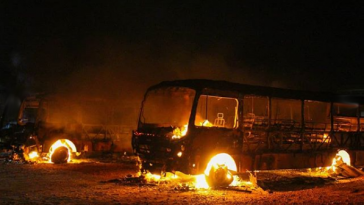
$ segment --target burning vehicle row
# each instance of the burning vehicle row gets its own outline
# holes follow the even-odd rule
[[[363,151],[364,147],[363,137],[364,119],[364,101],[363,97],[343,96],[330,93],[298,91],[275,88],[245,85],[221,81],[199,80],[183,80],[163,82],[151,87],[147,91],[143,100],[137,130],[133,132],[132,141],[133,152],[140,157],[142,171],[154,173],[177,171],[192,174],[199,174],[204,173],[207,177],[212,171],[216,180],[226,179],[231,172],[242,172],[246,170],[259,170],[322,167],[330,166],[334,157],[339,149],[346,149],[350,155],[352,165],[364,165]],[[236,166],[233,171],[227,164],[217,162],[212,168],[206,169],[211,158],[223,152],[234,159]],[[221,173],[226,177],[218,178]]]

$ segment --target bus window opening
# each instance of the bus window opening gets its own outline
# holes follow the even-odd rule
[[[234,98],[230,98],[215,96],[201,95],[198,102],[197,109],[196,113],[195,126],[206,127],[212,127],[233,128],[237,128],[237,123],[238,117],[237,119],[238,100]]]

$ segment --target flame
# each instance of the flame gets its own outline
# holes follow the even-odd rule
[[[183,154],[181,151],[177,153],[178,158],[179,157],[182,157],[182,153]]]
[[[333,171],[337,170],[336,169],[336,167],[335,167],[338,163],[338,161],[341,161],[346,164],[350,166],[351,165],[351,161],[350,156],[345,150],[339,150],[337,154],[336,155],[333,160],[332,167]]]
[[[178,127],[173,130],[173,134],[172,139],[180,139],[186,135],[188,130],[188,123],[186,124],[182,127],[180,128]],[[213,127],[214,125],[206,119],[207,120],[204,120],[200,122],[200,126],[205,127]]]
[[[212,157],[206,168],[204,172],[205,175],[208,176],[210,171],[213,166],[216,168],[219,166],[217,165],[224,165],[229,169],[227,170],[237,171],[237,168],[234,160],[230,155],[225,153],[215,155],[213,158]]]
[[[243,185],[247,186],[251,186],[253,185],[252,182],[248,181],[243,181],[239,176],[235,175],[232,177],[234,178],[232,184],[231,182],[230,186],[239,186]]]
[[[180,138],[185,136],[187,134],[188,128],[188,124],[185,124],[183,127],[179,128],[177,126],[177,128],[173,130],[173,134],[172,139],[180,139]]]
[[[249,182],[244,182],[237,176],[230,173],[233,171],[237,172],[237,168],[234,159],[229,155],[225,153],[220,154],[216,155],[212,158],[208,164],[207,168],[205,169],[204,174],[196,175],[190,175],[177,171],[173,173],[169,172],[164,173],[163,176],[159,175],[153,174],[149,172],[144,175],[146,181],[150,182],[159,183],[163,181],[167,181],[172,182],[172,184],[187,184],[197,189],[206,189],[210,188],[210,186],[207,179],[210,174],[210,170],[214,167],[220,167],[222,166],[227,167],[226,179],[230,182],[231,181],[230,185],[234,186],[238,186],[243,184],[250,185],[252,184]]]
[[[206,119],[207,120],[202,121],[200,124],[201,126],[206,127],[213,127],[213,124]]]
[[[325,140],[329,141],[330,139],[329,135],[326,133],[324,133],[323,136],[323,141],[327,141]]]
[[[161,177],[160,175],[152,174],[148,172],[149,173],[145,174],[145,179],[148,181],[158,181],[162,178]]]
[[[237,171],[237,168],[234,159],[229,155],[225,153],[220,153],[211,158],[204,172],[204,174],[196,176],[196,188],[208,188],[209,186],[207,181],[206,178],[208,178],[210,174],[211,169],[213,168],[217,169],[222,166],[226,167],[227,168],[226,179],[232,183],[234,183],[234,181],[237,178],[232,175],[231,171]]]
[[[75,145],[70,140],[66,139],[59,139],[50,147],[49,152],[49,162],[53,162],[51,160],[53,154],[56,149],[60,147],[64,147],[67,148],[68,152],[68,156],[67,162],[70,162],[71,160],[71,156],[72,152],[76,152],[77,150]]]
[[[187,134],[188,128],[188,124],[185,124],[183,127],[182,131],[181,129],[181,136],[185,136]]]
[[[195,186],[197,189],[201,188],[205,189],[209,188],[209,186],[206,180],[206,178],[204,174],[199,174],[201,175],[195,175]]]
[[[39,155],[37,151],[33,151],[29,153],[29,159],[34,159],[38,157],[39,157]]]

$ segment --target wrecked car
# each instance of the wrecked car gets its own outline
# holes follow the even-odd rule
[[[55,163],[65,163],[70,162],[72,158],[83,156],[96,156],[115,153],[125,153],[124,143],[121,138],[129,127],[118,123],[123,116],[120,110],[110,105],[109,101],[103,99],[75,97],[56,94],[49,94],[35,97],[28,97],[22,103],[19,110],[18,122],[11,126],[3,128],[0,139],[13,151],[5,153],[18,153],[24,161],[35,161],[39,160]]]

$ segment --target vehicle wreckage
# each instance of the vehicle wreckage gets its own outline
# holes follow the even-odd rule
[[[157,174],[178,171],[189,174],[204,174],[206,178],[212,185],[225,186],[232,182],[232,173],[242,172],[249,170],[295,169],[319,167],[333,167],[333,161],[339,150],[346,150],[351,161],[351,165],[357,166],[364,165],[364,98],[357,96],[347,96],[324,92],[310,92],[240,84],[223,81],[201,80],[190,80],[168,81],[152,86],[148,89],[143,99],[137,129],[133,132],[132,141],[133,152],[140,158],[141,172]],[[224,156],[212,164],[210,160],[216,156]]]
[[[109,101],[97,98],[91,98],[71,97],[58,94],[46,95],[30,96],[23,101],[20,107],[17,122],[11,122],[2,128],[1,133],[0,141],[4,150],[3,155],[9,160],[21,160],[27,162],[40,161],[48,161],[52,163],[65,163],[70,162],[71,158],[109,153],[121,153],[130,152],[130,139],[130,134],[133,127],[121,123],[122,117],[127,113],[121,113],[120,109],[116,109]]]

